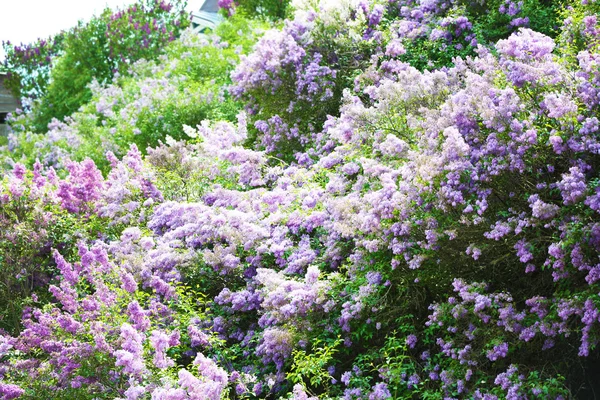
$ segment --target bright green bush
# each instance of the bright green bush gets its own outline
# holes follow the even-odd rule
[[[10,137],[9,145],[5,147],[5,155],[31,167],[38,157],[43,164],[53,166],[59,170],[63,168],[61,159],[67,157],[79,162],[87,157],[91,158],[102,171],[108,172],[108,163],[105,157],[107,150],[119,155],[125,154],[131,143],[136,143],[142,151],[166,141],[168,137],[178,140],[189,137],[184,133],[183,125],[195,126],[207,119],[234,121],[241,107],[224,89],[230,82],[229,75],[240,55],[250,50],[257,37],[262,31],[260,23],[251,23],[239,15],[220,25],[213,36],[199,37],[191,31],[184,31],[182,38],[171,43],[166,47],[162,56],[157,61],[139,60],[131,67],[130,76],[122,76],[110,84],[103,85],[96,81],[89,86],[91,101],[63,122],[54,119],[48,126],[49,130],[46,134],[32,133],[31,126],[32,115],[45,108],[38,108],[31,114],[21,114],[14,116],[10,123],[15,134]]]
[[[236,14],[242,14],[251,18],[255,18],[271,20],[281,20],[289,16],[291,0],[240,0],[236,1],[232,0],[219,0],[218,4],[226,15],[230,16]]]
[[[7,78],[3,81],[6,88],[11,91],[14,96],[19,99],[28,99],[29,104],[25,104],[26,109],[30,109],[30,102],[40,97],[45,91],[49,82],[52,63],[64,50],[63,43],[66,35],[65,31],[45,39],[38,39],[35,43],[24,45],[25,44],[18,45],[3,41],[2,45],[5,53],[5,58],[0,65],[0,71],[7,73]]]
[[[139,59],[156,57],[162,52],[165,45],[178,37],[181,31],[189,26],[189,19],[185,12],[185,1],[177,0],[167,3],[161,0],[141,0],[122,11],[105,10],[100,16],[95,16],[87,23],[81,22],[69,31],[54,38],[52,47],[40,42],[26,48],[25,55],[20,55],[24,50],[17,46],[13,48],[5,44],[9,55],[4,63],[4,69],[13,74],[8,82],[14,93],[24,98],[31,96],[27,102],[37,99],[38,103],[32,106],[27,129],[44,134],[53,117],[62,120],[76,111],[91,99],[92,94],[88,86],[93,80],[106,84],[110,82],[115,74],[126,75],[131,65]],[[37,59],[47,53],[47,57],[38,62]]]

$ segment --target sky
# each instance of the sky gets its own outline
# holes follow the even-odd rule
[[[131,4],[135,3],[135,0],[1,0],[0,5],[0,42],[8,40],[12,43],[30,43],[39,38],[46,38],[61,31],[66,30],[76,25],[79,20],[88,21],[93,15],[101,13],[106,6],[112,9],[124,8]],[[188,0],[188,11],[200,9],[201,0]],[[0,60],[4,60],[4,54],[0,45]]]

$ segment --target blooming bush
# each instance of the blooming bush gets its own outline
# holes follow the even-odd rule
[[[355,4],[296,4],[295,18],[267,31],[246,56],[260,31],[233,16],[215,36],[196,38],[185,32],[159,60],[137,62],[129,78],[105,85],[94,84],[94,101],[65,123],[55,122],[48,137],[35,137],[24,130],[11,137],[2,201],[13,213],[1,220],[7,230],[0,249],[29,269],[40,258],[49,266],[34,291],[21,289],[18,299],[26,303],[20,323],[0,335],[0,393],[6,398],[35,398],[52,393],[55,398],[251,399],[264,398],[313,399],[467,398],[504,399],[590,397],[596,388],[600,314],[599,129],[598,28],[596,3],[572,3],[560,32],[541,32],[522,26],[524,12],[544,4],[502,2],[497,11],[514,22],[492,44],[480,39],[476,28],[485,18],[471,20],[458,3],[363,2]],[[465,46],[465,57],[435,58],[427,69],[418,63],[419,40]],[[38,255],[38,239],[46,241],[51,228],[64,235]],[[92,143],[105,143],[110,153],[83,157]],[[249,36],[236,51],[229,42],[243,26]],[[15,161],[32,159],[35,148],[41,151],[32,173]],[[199,103],[208,111],[196,114],[197,94],[218,96]],[[37,238],[21,250],[8,244],[15,239]],[[56,220],[73,222],[53,227]]]

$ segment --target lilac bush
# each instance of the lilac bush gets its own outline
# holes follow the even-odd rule
[[[453,2],[359,2],[345,4],[297,4],[295,17],[268,31],[249,54],[219,70],[233,73],[210,85],[217,102],[234,95],[246,111],[231,107],[232,115],[182,113],[190,122],[175,118],[161,126],[163,110],[196,102],[190,76],[203,76],[198,59],[236,54],[229,43],[216,39],[186,36],[173,44],[177,56],[137,63],[127,84],[95,85],[96,101],[66,124],[55,123],[56,135],[43,142],[58,170],[36,163],[32,171],[17,161],[28,156],[26,132],[11,139],[15,155],[2,187],[1,201],[18,216],[6,215],[4,225],[18,232],[20,206],[42,203],[48,212],[32,211],[27,229],[40,237],[59,215],[82,228],[68,232],[70,246],[53,241],[47,251],[56,271],[46,275],[47,294],[28,298],[19,329],[0,334],[0,391],[6,399],[55,393],[55,398],[201,399],[312,398],[375,399],[404,398],[454,398],[503,399],[587,397],[593,390],[599,332],[600,228],[598,105],[598,5],[572,3],[571,16],[556,38],[523,26],[532,2],[491,2],[511,25],[493,45],[477,38],[478,21]],[[95,161],[75,158],[55,137],[81,137],[90,132],[119,149]],[[429,41],[444,48],[469,45],[468,52],[439,68],[417,64],[415,48]],[[0,254],[6,254],[15,236],[9,230]],[[152,128],[173,134],[152,138]],[[39,213],[48,219],[35,230]]]
[[[250,55],[243,58],[231,75],[233,82],[229,92],[245,102],[254,126],[251,139],[254,145],[290,162],[308,163],[324,151],[330,150],[332,145],[322,133],[322,128],[329,115],[338,116],[343,89],[359,86],[361,80],[373,78],[371,74],[360,74],[379,65],[390,72],[395,72],[397,60],[407,62],[421,70],[448,66],[453,63],[453,56],[474,55],[478,40],[487,42],[508,36],[522,26],[529,26],[529,15],[536,15],[536,0],[524,6],[523,2],[485,1],[466,5],[458,1],[434,1],[422,3],[410,1],[385,1],[307,2],[299,1],[292,4],[295,8],[293,19],[286,20],[282,29],[269,31],[259,41]],[[498,28],[501,32],[488,32],[491,22],[484,28],[475,26],[491,8],[504,26]],[[553,9],[547,19],[540,23],[548,30],[556,13]]]

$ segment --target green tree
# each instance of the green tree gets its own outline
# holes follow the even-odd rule
[[[88,86],[94,78],[101,83],[110,82],[115,76],[127,74],[130,66],[139,59],[153,59],[161,53],[166,44],[174,40],[182,30],[189,26],[189,19],[185,11],[186,0],[172,0],[169,4],[161,0],[140,0],[124,10],[113,11],[107,8],[100,16],[95,16],[87,23],[81,22],[66,33],[60,35],[57,44],[53,47],[43,47],[41,41],[27,47],[24,55],[21,47],[4,44],[8,57],[3,66],[6,71],[13,74],[9,80],[10,87],[17,96],[36,100],[31,109],[30,130],[41,133],[47,131],[47,126],[53,117],[62,120],[91,99],[91,92]],[[43,54],[48,54],[45,58],[41,58]],[[35,50],[42,48],[47,50]]]

